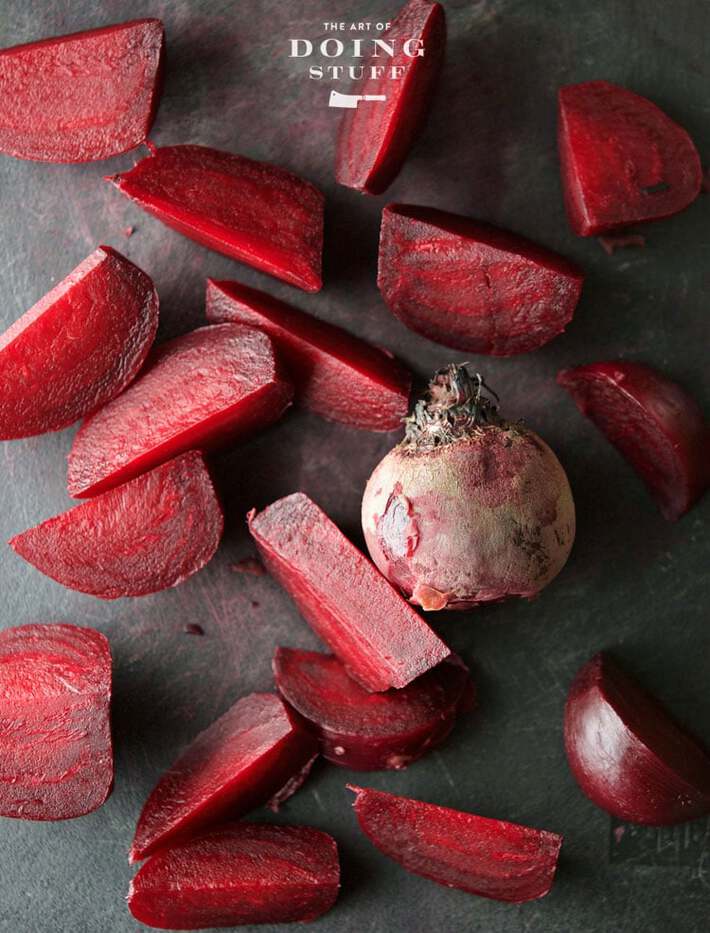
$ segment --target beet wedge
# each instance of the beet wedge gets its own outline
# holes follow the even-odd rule
[[[280,167],[241,156],[195,145],[182,145],[155,149],[129,172],[109,178],[119,190],[168,226],[201,244],[306,291],[317,292],[322,286],[321,270],[323,237],[324,196],[314,185]]]
[[[153,121],[160,97],[164,41],[163,23],[156,19],[141,19],[0,50],[0,152],[18,158],[46,162],[72,163],[106,159],[132,149],[145,141]]]
[[[248,516],[250,530],[267,568],[291,596],[308,623],[344,664],[350,675],[368,691],[385,691],[392,687],[401,688],[449,656],[450,651],[418,614],[379,573],[372,564],[339,530],[323,511],[303,493],[296,493],[273,503],[258,515],[254,509]]]
[[[380,75],[356,82],[352,90],[358,95],[382,97],[386,100],[362,101],[355,108],[346,110],[339,129],[336,153],[336,179],[340,184],[371,194],[379,194],[387,189],[399,172],[426,116],[444,55],[446,40],[445,14],[442,5],[424,0],[409,0],[380,39],[395,50],[384,69],[381,51],[370,59],[364,69],[377,68]],[[391,78],[392,68],[398,69],[398,78]]]
[[[230,322],[259,328],[272,338],[294,381],[297,402],[324,418],[367,430],[388,431],[399,428],[407,413],[412,380],[409,372],[385,352],[333,325],[313,317],[261,292],[235,282],[207,280],[206,313],[210,323]]]
[[[674,522],[687,511],[706,491],[710,477],[710,429],[697,403],[677,384],[647,365],[624,361],[613,361],[590,364],[562,371],[557,376],[558,383],[569,391],[581,412],[591,419],[594,423],[627,460],[643,480],[665,518]]]
[[[408,870],[443,885],[495,900],[518,903],[546,896],[552,886],[563,838],[557,834],[427,803],[370,789],[347,785],[356,795],[354,808],[361,829],[378,849]]]
[[[579,236],[592,236],[626,227],[633,224],[660,219],[681,211],[694,201],[701,189],[702,173],[699,156],[687,132],[649,100],[629,90],[605,81],[592,81],[560,88],[558,99],[558,140],[564,196],[570,227]]]
[[[405,325],[433,341],[468,352],[505,356],[535,350],[562,332],[571,320],[581,292],[583,272],[562,257],[519,236],[461,216],[431,208],[392,203],[383,209],[378,266],[378,286],[388,307]]]
[[[112,248],[101,246],[12,325],[0,338],[0,439],[14,439],[62,429],[96,410],[116,396],[133,380],[144,361],[154,339],[158,323],[158,296],[150,277]]]
[[[16,536],[9,542],[14,551],[43,573],[68,588],[106,599],[150,594],[177,585],[204,567],[213,556],[220,542],[224,523],[221,507],[203,458],[199,452],[188,452],[151,471]]]
[[[106,638],[94,630],[66,624],[33,624],[0,631],[0,816],[31,820],[53,821],[74,818],[90,813],[102,805],[110,794],[113,782],[113,758],[110,724],[110,709],[112,674],[110,649]]]
[[[147,799],[139,818],[130,854],[130,862],[140,861],[156,850],[187,838],[227,815],[236,818],[265,803],[292,781],[318,752],[317,743],[296,714],[275,694],[255,693],[241,699],[195,739],[169,770],[165,773]]]
[[[161,345],[152,356],[146,368],[129,389],[84,422],[76,436],[69,456],[68,487],[70,495],[80,498],[94,496],[130,479],[190,449],[212,450],[246,437],[276,421],[291,403],[292,388],[275,357],[271,339],[259,331],[230,324],[223,324],[199,329]]]

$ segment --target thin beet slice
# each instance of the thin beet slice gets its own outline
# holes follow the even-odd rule
[[[0,816],[31,820],[61,820],[82,816],[100,807],[110,794],[113,782],[113,757],[110,725],[111,657],[107,638],[94,630],[66,624],[34,624],[0,631]]]
[[[592,81],[560,88],[558,99],[558,142],[565,202],[570,224],[574,232],[582,236],[593,236],[638,223],[659,219],[681,211],[695,200],[701,189],[702,171],[699,156],[687,132],[649,100],[629,90],[605,81]]]
[[[312,921],[328,911],[337,899],[340,883],[338,852],[335,840],[328,834],[307,826],[283,826],[254,823],[233,823],[156,854],[142,866],[130,884],[128,902],[131,913],[140,922],[159,929],[189,930],[250,924]]]
[[[156,19],[140,19],[0,50],[0,152],[23,159],[47,162],[71,163],[105,159],[127,151],[144,142],[152,124],[160,97],[164,41],[163,23]]]
[[[276,421],[291,403],[292,389],[275,357],[271,339],[259,331],[230,324],[224,324],[199,329],[161,345],[149,361],[147,368],[126,391],[84,422],[76,436],[69,456],[68,488],[71,495],[80,498],[94,496],[130,479],[190,449],[211,450],[250,435]]]
[[[303,493],[296,493],[273,503],[258,515],[254,509],[248,516],[249,527],[267,567],[279,583],[287,590],[310,625],[338,657],[350,674],[368,691],[384,691],[392,687],[401,688],[449,656],[449,649],[371,563],[339,530],[323,511]]]
[[[562,371],[557,376],[558,383],[569,391],[581,412],[590,418],[640,475],[665,518],[674,521],[682,515],[704,494],[710,477],[710,430],[698,405],[681,387],[651,367],[643,364],[624,361],[612,361],[591,364]]]
[[[235,819],[265,803],[291,781],[317,753],[317,743],[294,712],[275,694],[255,693],[241,699],[196,738],[170,769],[165,773],[149,796],[140,815],[130,853],[131,862],[142,860],[154,851],[186,838],[228,814]]]
[[[142,365],[154,339],[158,323],[158,296],[150,277],[112,248],[101,246],[12,325],[0,338],[0,439],[20,438],[64,428],[101,407],[121,392],[133,379]]]
[[[182,145],[155,149],[129,172],[109,178],[118,189],[164,223],[199,243],[309,292],[319,291],[322,286],[321,272],[323,233],[324,196],[314,185],[282,168],[242,156],[196,145]]]
[[[208,280],[206,299],[207,317],[210,323],[229,322],[256,327],[264,331],[272,338],[287,366],[296,386],[296,401],[325,418],[367,430],[388,431],[400,427],[407,413],[412,375],[387,353],[333,325],[317,319],[264,293],[235,282]]]
[[[379,850],[409,871],[449,887],[454,887],[473,894],[502,901],[518,903],[546,896],[552,886],[563,838],[557,834],[495,819],[484,818],[473,814],[365,788],[347,785],[356,795],[354,807],[361,829]]]
[[[202,456],[199,452],[189,452],[125,484],[22,533],[12,539],[9,544],[18,554],[46,575],[69,588],[105,599],[149,594],[177,585],[202,568],[214,556],[223,532],[223,514]]]
[[[378,266],[378,286],[389,309],[407,326],[433,341],[468,352],[505,356],[535,350],[563,331],[571,320],[581,292],[583,275],[578,267],[557,254],[516,235],[461,216],[431,208],[392,203],[383,209]]]
[[[336,154],[336,179],[341,184],[371,194],[379,194],[386,190],[399,172],[425,118],[443,58],[446,41],[445,9],[438,3],[432,3],[427,0],[409,0],[380,39],[395,49],[385,68],[381,51],[370,59],[365,68],[377,68],[379,75],[356,83],[352,89],[357,95],[384,96],[384,101],[361,101],[356,108],[345,111],[339,130]],[[398,69],[399,76],[396,80],[390,76],[393,68]]]

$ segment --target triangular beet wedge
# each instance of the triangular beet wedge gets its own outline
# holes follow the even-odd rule
[[[562,841],[561,835],[423,802],[370,789],[347,785],[356,795],[354,808],[361,829],[378,849],[410,871],[443,885],[481,896],[507,902],[518,903],[546,896],[552,886]]]
[[[364,65],[365,69],[376,68],[378,76],[354,83],[351,90],[355,95],[380,96],[386,100],[359,101],[354,108],[346,110],[339,128],[336,156],[336,179],[340,184],[371,194],[379,194],[386,190],[399,172],[425,118],[443,58],[446,41],[445,13],[441,4],[420,0],[409,0],[380,39],[395,51],[385,62],[380,51]],[[399,77],[393,78],[390,71],[397,68]]]
[[[105,159],[127,151],[144,142],[152,124],[160,97],[164,41],[163,23],[156,19],[141,19],[0,50],[0,152],[23,159],[48,162],[71,163]]]
[[[315,186],[285,169],[239,155],[194,145],[181,145],[155,149],[130,171],[109,178],[119,190],[171,228],[208,247],[309,292],[319,291],[322,286],[321,270],[323,237],[324,196]]]
[[[701,189],[702,171],[698,153],[687,132],[649,100],[629,90],[605,81],[592,81],[560,88],[558,99],[558,141],[565,201],[570,224],[574,232],[582,236],[591,236],[666,217],[682,210],[695,200]]]
[[[100,632],[67,624],[33,624],[0,631],[0,758],[2,773],[0,784],[0,816],[31,820],[61,820],[82,816],[100,807],[110,794],[113,782],[113,758],[110,724],[111,658],[108,640]]]
[[[206,311],[209,323],[231,322],[260,328],[272,338],[294,381],[297,402],[327,419],[369,430],[389,431],[400,427],[407,413],[412,375],[400,364],[381,350],[335,326],[296,309],[264,293],[236,282],[207,280]]]

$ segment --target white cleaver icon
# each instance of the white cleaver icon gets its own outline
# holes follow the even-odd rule
[[[386,101],[386,95],[357,95],[341,93],[335,90],[330,90],[329,107],[336,108],[356,109],[359,101]]]

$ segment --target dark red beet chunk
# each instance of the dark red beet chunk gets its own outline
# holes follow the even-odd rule
[[[0,152],[20,158],[38,161],[68,163],[105,159],[127,151],[144,142],[152,124],[159,101],[164,43],[163,23],[156,19],[144,19],[39,41],[0,50]]]
[[[111,694],[111,656],[107,639],[97,631],[66,624],[34,624],[0,631],[0,816],[31,820],[61,820],[82,816],[100,807],[110,794],[113,781],[113,758],[109,715]]]
[[[383,209],[378,266],[378,286],[389,309],[407,326],[433,341],[468,352],[505,356],[535,350],[563,331],[571,320],[581,292],[583,274],[577,267],[558,255],[516,235],[461,216],[430,208],[392,203]]]
[[[322,286],[321,269],[322,255],[324,196],[314,185],[281,168],[234,154],[194,145],[157,148],[128,172],[109,179],[121,191],[144,209],[175,230],[208,247],[309,292],[318,292]]]
[[[697,403],[678,385],[647,365],[622,360],[590,364],[559,372],[557,382],[569,391],[582,413],[589,417],[629,462],[643,480],[665,518],[674,522],[702,496],[707,487],[710,474],[710,430]]]
[[[695,200],[701,189],[702,171],[698,154],[687,132],[649,100],[626,89],[605,81],[592,81],[560,88],[558,102],[558,140],[565,202],[571,228],[580,236],[590,236],[669,216],[682,210]]]
[[[258,327],[272,338],[295,383],[296,401],[327,419],[369,430],[388,431],[400,427],[407,413],[411,383],[411,374],[390,356],[338,327],[315,318],[259,291],[234,282],[208,280],[206,303],[207,316],[210,323],[229,322]]]

